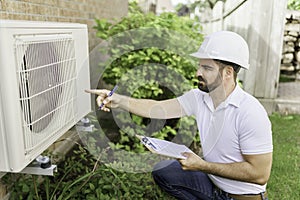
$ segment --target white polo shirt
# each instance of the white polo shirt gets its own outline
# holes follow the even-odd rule
[[[187,115],[194,115],[197,121],[204,158],[208,162],[224,163],[243,162],[242,154],[249,155],[269,153],[273,151],[271,124],[265,110],[258,100],[244,91],[238,85],[227,99],[223,102],[215,109],[211,98],[208,93],[204,93],[198,89],[194,89],[177,98]],[[224,191],[234,194],[257,194],[266,190],[266,185],[261,185],[232,180],[209,174],[210,178],[214,184]]]

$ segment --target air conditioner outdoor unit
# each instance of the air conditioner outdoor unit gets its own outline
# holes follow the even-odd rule
[[[88,53],[88,45],[87,26],[82,24],[66,23],[57,23],[7,20],[0,20],[0,171],[5,172],[19,172],[30,163],[83,117],[91,111],[90,100],[90,96],[83,91],[90,87]]]

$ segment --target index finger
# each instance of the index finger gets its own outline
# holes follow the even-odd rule
[[[92,94],[95,94],[99,96],[102,95],[100,96],[105,96],[106,94],[104,90],[92,89],[85,89],[85,92]]]
[[[191,156],[190,155],[193,153],[187,152],[182,152],[181,155],[187,158]]]

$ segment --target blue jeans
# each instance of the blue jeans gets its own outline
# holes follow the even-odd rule
[[[152,175],[156,183],[169,194],[179,199],[186,200],[233,200],[233,198],[229,197],[227,192],[223,192],[214,185],[206,174],[200,171],[188,171],[182,170],[180,163],[176,160],[166,160],[157,164],[154,168]]]

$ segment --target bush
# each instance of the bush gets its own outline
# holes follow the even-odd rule
[[[197,31],[202,28],[195,25],[198,24],[188,18],[180,17],[172,13],[164,13],[159,16],[150,13],[145,15],[138,10],[133,8],[137,5],[133,3],[130,7],[130,14],[118,23],[114,24],[104,20],[96,20],[97,24],[97,36],[106,41],[104,46],[103,44],[99,50],[105,59],[99,65],[103,72],[98,87],[101,88],[105,85],[113,85],[118,84],[119,87],[117,92],[123,94],[137,98],[149,98],[159,100],[173,98],[182,94],[192,88],[196,81],[195,76],[197,61],[192,59],[189,54],[197,50],[202,40],[202,35]],[[118,110],[113,113],[114,120],[118,123],[113,124],[100,117],[102,114],[98,112],[99,123],[105,130],[108,137],[118,145],[113,146],[119,148],[142,151],[133,136],[136,134],[152,136],[163,139],[173,139],[178,142],[188,145],[194,140],[197,133],[197,128],[192,118],[177,119],[167,120],[147,119],[122,111]],[[115,130],[119,128],[119,136],[109,137],[109,129]],[[105,125],[109,123],[109,128]],[[180,136],[176,133],[181,132]]]
[[[293,10],[300,10],[300,0],[289,0],[288,3],[288,9]]]

